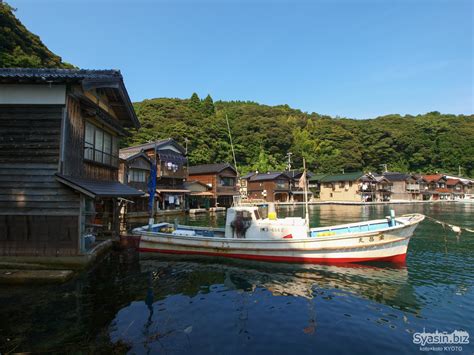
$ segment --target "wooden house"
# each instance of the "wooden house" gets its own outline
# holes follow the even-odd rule
[[[157,168],[156,192],[155,196],[157,213],[163,210],[172,210],[185,211],[185,206],[186,196],[190,191],[184,187],[184,183],[188,177],[188,173],[186,153],[185,149],[177,142],[173,139],[169,138],[163,140],[137,145],[121,149],[120,152],[123,156],[137,154],[142,152],[147,155],[153,164],[156,160]]]
[[[361,200],[365,202],[385,202],[391,200],[392,188],[393,183],[383,176],[369,173],[364,175],[360,178],[359,190],[358,191],[361,197]]]
[[[422,192],[425,200],[446,200],[450,199],[451,192],[447,186],[447,179],[445,175],[441,174],[432,174],[430,175],[422,175],[421,178],[424,188]]]
[[[250,200],[261,200],[269,202],[290,202],[291,184],[292,182],[290,177],[283,172],[270,172],[268,173],[260,173],[250,176],[247,180],[247,195]]]
[[[120,151],[119,156],[120,160],[119,165],[119,179],[121,183],[128,185],[143,192],[143,196],[134,197],[130,199],[130,203],[126,204],[122,213],[128,217],[144,217],[149,216],[150,212],[149,205],[149,201],[148,184],[150,177],[152,162],[148,156],[142,151],[133,154]]]
[[[313,198],[319,199],[320,198],[321,184],[321,179],[326,175],[324,174],[314,174],[309,178],[308,185],[309,189],[312,193],[313,194]]]
[[[233,196],[239,195],[239,190],[237,184],[237,171],[231,164],[225,163],[217,163],[215,164],[204,164],[189,167],[189,180],[193,181],[197,181],[210,187],[212,195],[211,200],[211,207],[215,207],[219,206],[230,207],[233,201]]]
[[[446,181],[446,185],[447,187],[451,192],[451,199],[455,200],[462,199],[465,197],[465,185],[461,180],[457,178],[447,177]]]
[[[116,235],[119,230],[118,212],[123,198],[142,195],[140,191],[118,182],[119,148],[119,139],[127,134],[126,128],[138,128],[139,124],[120,72],[115,70],[40,69],[0,69],[0,255],[53,256],[84,254],[91,247],[89,234]]]
[[[248,197],[248,190],[247,192],[248,182],[249,178],[256,174],[258,174],[258,172],[250,172],[244,175],[239,178],[239,183],[240,187],[239,188],[240,194],[243,199],[247,199]]]
[[[212,199],[214,198],[214,194],[212,190],[212,187],[199,181],[193,180],[195,181],[188,181],[184,183],[186,190],[187,188],[190,192],[188,196],[188,202],[187,204],[189,209],[208,209],[211,207]]]
[[[411,174],[395,172],[385,172],[381,175],[391,183],[391,200],[421,200],[422,198],[419,179],[415,176]]]
[[[362,197],[360,187],[362,183],[363,172],[353,172],[334,175],[326,175],[320,179],[321,184],[320,191],[320,199],[324,201],[362,201]]]

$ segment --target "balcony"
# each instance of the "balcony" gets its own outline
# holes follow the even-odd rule
[[[415,192],[419,192],[420,190],[420,184],[407,184],[406,189],[408,191]]]
[[[163,177],[180,179],[184,179],[188,176],[186,167],[183,166],[175,170],[169,169],[162,164],[161,163],[158,167],[157,172],[158,177]]]
[[[219,193],[224,194],[233,194],[237,195],[239,192],[239,190],[236,185],[232,186],[217,186],[216,191],[219,195]]]

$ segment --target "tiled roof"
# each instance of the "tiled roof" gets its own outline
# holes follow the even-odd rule
[[[130,147],[122,148],[120,151],[124,153],[126,152],[135,151],[133,152],[138,152],[142,150],[147,150],[152,149],[156,146],[157,150],[158,150],[163,146],[169,144],[171,144],[181,151],[182,154],[185,154],[185,149],[178,143],[173,139],[172,138],[168,138],[166,139],[158,140],[151,142],[146,143],[132,146]]]
[[[268,173],[262,173],[256,174],[251,177],[250,177],[249,181],[258,181],[273,180],[278,178],[281,176],[283,176],[289,179],[291,178],[283,172],[270,172]]]
[[[26,83],[30,82],[39,83],[57,83],[80,82],[84,90],[89,90],[97,88],[102,88],[110,90],[119,94],[122,105],[116,105],[117,110],[126,123],[131,122],[134,128],[139,128],[140,125],[129,96],[124,84],[122,75],[119,70],[100,70],[78,69],[56,69],[34,68],[0,68],[0,82],[7,83]]]
[[[245,180],[250,178],[251,177],[257,173],[254,172],[250,172],[246,174],[242,176],[241,175],[241,179],[245,179]]]
[[[440,179],[444,177],[443,174],[433,174],[431,175],[424,175],[422,176],[423,180],[427,181],[428,182],[436,182],[440,180]]]
[[[323,182],[330,182],[349,181],[353,181],[357,180],[363,176],[365,174],[362,172],[350,172],[352,173],[348,173],[333,175],[327,175],[323,177],[320,181]]]
[[[132,160],[140,156],[141,156],[148,161],[151,162],[150,158],[142,151],[136,152],[128,152],[130,151],[122,152],[120,149],[119,154],[119,158],[125,160]]]
[[[144,195],[144,193],[134,188],[116,181],[103,181],[79,178],[75,177],[58,174],[56,174],[58,181],[70,187],[91,197],[119,197],[140,196]]]
[[[455,185],[459,183],[460,183],[462,182],[458,179],[452,178],[448,178],[447,181],[447,185],[450,186]]]
[[[227,163],[217,163],[213,164],[206,164],[191,166],[188,169],[189,175],[205,174],[212,173],[218,173],[222,171],[227,168],[229,168],[236,172],[238,172],[236,170],[231,164]]]
[[[410,174],[395,172],[385,172],[381,175],[384,177],[388,180],[391,181],[404,181],[411,177],[411,175]]]
[[[113,77],[122,80],[123,78],[119,70],[100,70],[78,69],[56,69],[34,68],[0,68],[0,78],[27,78],[31,79],[35,78],[46,81],[54,79],[60,80],[71,79],[83,80],[84,79],[104,79]]]

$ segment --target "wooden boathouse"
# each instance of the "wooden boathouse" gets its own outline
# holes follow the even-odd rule
[[[216,163],[214,164],[206,164],[191,166],[189,168],[189,180],[199,182],[210,187],[210,207],[230,207],[233,202],[233,196],[239,195],[239,190],[237,186],[237,171],[235,167],[228,163]],[[201,196],[192,193],[191,198],[191,204],[196,203],[196,198],[198,203],[200,203]]]
[[[156,179],[155,210],[158,215],[164,211],[178,211],[183,212],[186,208],[186,196],[190,191],[184,186],[184,182],[187,180],[188,174],[186,151],[178,142],[171,138],[151,142],[120,149],[120,157],[124,160],[128,160],[128,166],[131,162],[130,159],[139,155],[137,154],[144,153],[149,159],[151,164],[156,163],[157,167],[156,172],[157,176]],[[147,203],[136,206],[134,213],[138,214],[141,212],[143,216],[148,215],[149,211]],[[139,166],[129,166],[133,170],[139,170]],[[141,164],[142,168],[144,163],[142,160]],[[126,169],[125,165],[121,171]],[[129,180],[129,184],[134,182]]]
[[[38,69],[0,69],[0,256],[64,256],[85,254],[94,244],[91,235],[114,236],[119,232],[118,212],[125,199],[144,193],[118,182],[119,148],[119,139],[127,135],[126,128],[138,128],[139,124],[120,72],[114,70]]]

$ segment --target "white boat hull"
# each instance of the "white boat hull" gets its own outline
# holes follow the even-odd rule
[[[180,236],[163,233],[147,232],[144,228],[133,231],[141,236],[139,248],[140,252],[154,252],[172,254],[202,255],[279,262],[320,263],[341,263],[371,261],[377,260],[382,261],[401,262],[405,261],[409,241],[418,223],[424,219],[424,215],[410,215],[411,217],[398,217],[396,226],[378,230],[356,233],[341,233],[329,236],[317,236],[295,239],[250,239],[215,237],[191,236]],[[316,235],[319,229],[311,229],[309,235]],[[349,229],[358,224],[351,224],[344,227]],[[341,229],[341,226],[335,226],[334,230]]]

